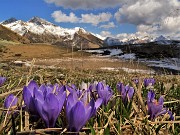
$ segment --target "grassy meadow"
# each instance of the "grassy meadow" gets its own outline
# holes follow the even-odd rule
[[[0,88],[0,134],[78,134],[82,135],[87,134],[94,135],[99,134],[110,135],[108,134],[117,135],[123,134],[128,135],[134,134],[151,135],[158,134],[162,135],[167,134],[171,134],[178,135],[180,131],[180,75],[166,75],[133,73],[128,73],[122,70],[114,71],[100,69],[103,67],[110,67],[114,68],[121,67],[125,67],[135,69],[149,69],[149,68],[136,62],[126,61],[111,61],[106,58],[95,58],[86,53],[79,52],[74,50],[73,54],[71,48],[70,49],[44,44],[32,44],[28,45],[18,44],[8,44],[1,41],[0,46],[0,52],[1,56],[0,65],[0,76],[8,78]],[[112,89],[113,94],[106,105],[101,105],[97,110],[96,115],[95,115],[89,119],[78,133],[69,131],[66,113],[66,109],[64,105],[59,115],[53,128],[48,128],[40,117],[33,119],[29,113],[23,109],[24,107],[24,103],[22,94],[23,90],[23,87],[29,84],[30,80],[36,81],[39,85],[44,84],[52,84],[67,85],[74,84],[79,90],[82,82],[89,83],[94,83],[95,81],[104,82]],[[173,113],[174,120],[170,120],[167,112],[152,119],[149,118],[147,103],[148,90],[153,90],[156,96],[155,99],[159,99],[160,95],[164,97],[164,103],[163,108],[166,108]],[[129,98],[127,103],[123,103],[122,97],[117,89],[117,85],[119,82],[133,87],[135,91],[131,100]],[[14,106],[8,110],[4,108],[4,100],[9,94],[13,94],[18,97],[18,102],[16,106]],[[154,78],[156,83],[152,86],[144,87],[144,78]],[[13,63],[13,61],[29,61],[30,66],[23,66],[25,65],[18,66]],[[139,79],[139,84],[134,83],[133,79]],[[98,95],[94,95],[96,100]],[[50,68],[49,66],[54,66]]]

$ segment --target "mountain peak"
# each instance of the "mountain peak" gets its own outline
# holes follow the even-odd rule
[[[159,41],[168,40],[167,38],[162,35],[161,35],[155,39],[155,41]]]
[[[89,33],[84,29],[79,27],[75,27],[74,29],[77,33],[81,34],[80,33],[82,34],[83,33]]]
[[[32,18],[27,22],[31,22],[34,23],[38,25],[43,25],[41,24],[47,25],[51,25],[55,26],[55,25],[47,21],[46,20],[36,16]]]
[[[17,20],[17,19],[13,17],[12,17],[8,19],[1,23],[4,25],[18,21]]]

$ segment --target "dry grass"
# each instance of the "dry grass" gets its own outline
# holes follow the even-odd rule
[[[4,53],[2,58],[5,60],[16,59],[17,59],[17,58],[21,60],[25,59],[40,58],[59,58],[63,56],[63,54],[67,53],[67,50],[65,48],[61,48],[59,47],[46,44],[31,44],[27,45],[23,44],[25,45],[6,45],[7,50],[6,53]]]
[[[130,61],[122,61],[118,59],[114,59],[98,57],[90,56],[90,54],[83,52],[77,51],[71,52],[71,48],[69,49],[62,47],[45,44],[31,44],[27,45],[23,44],[24,45],[18,44],[14,45],[10,44],[5,46],[7,51],[2,54],[2,60],[5,61],[10,61],[19,60],[30,61],[35,58],[36,60],[35,65],[46,66],[52,66],[69,69],[76,69],[74,68],[83,69],[91,69],[112,68],[120,68],[124,67],[132,69],[150,69],[144,65],[141,65],[138,63]]]

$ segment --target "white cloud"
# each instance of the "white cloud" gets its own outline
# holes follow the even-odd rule
[[[100,34],[102,37],[112,37],[112,36],[111,32],[107,31],[101,31]]]
[[[91,13],[89,14],[81,14],[81,17],[78,18],[75,14],[71,12],[69,15],[66,14],[61,11],[55,11],[50,15],[54,18],[55,22],[63,22],[78,23],[89,23],[96,26],[100,23],[102,22],[106,22],[110,20],[112,16],[111,13],[100,13],[96,15]]]
[[[90,23],[96,26],[98,26],[96,25],[102,22],[106,22],[110,20],[112,16],[111,13],[100,13],[97,15],[95,15],[91,13],[89,14],[82,14],[81,17],[82,15],[81,21],[84,23]]]
[[[69,22],[74,23],[79,22],[79,18],[73,13],[72,12],[68,15],[65,14],[60,11],[55,11],[50,15],[53,17],[56,23],[57,22]]]
[[[109,22],[108,24],[102,25],[101,24],[100,28],[110,29],[108,28],[114,28],[115,26],[114,22]]]
[[[123,1],[126,1],[124,0],[43,0],[46,1],[48,3],[52,3],[56,5],[56,6],[60,6],[65,8],[76,9],[95,9],[104,8],[115,7],[120,6]]]
[[[137,30],[141,32],[147,32],[151,34],[158,35],[158,34],[169,35],[173,35],[180,33],[180,1],[178,0],[158,0],[160,1],[154,0],[127,0],[127,3],[122,6],[114,15],[116,19],[119,23],[127,23],[134,24],[137,26]]]

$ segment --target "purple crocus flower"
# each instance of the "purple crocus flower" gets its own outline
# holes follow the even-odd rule
[[[96,106],[94,100],[91,100],[89,104],[85,105],[81,100],[78,100],[78,98],[76,94],[74,93],[70,93],[67,99],[66,108],[66,113],[68,124],[68,130],[74,132],[79,132],[86,123],[93,115],[96,110]]]
[[[148,93],[147,101],[148,111],[148,115],[150,115],[150,119],[152,120],[156,118],[156,117],[161,115],[164,114],[168,113],[170,115],[170,119],[173,120],[174,118],[172,114],[173,113],[169,111],[165,108],[163,108],[164,100],[165,99],[161,96],[158,101],[158,103],[155,99],[155,94],[151,89]]]
[[[98,82],[98,83],[96,87],[97,92],[99,97],[103,99],[103,104],[106,105],[108,104],[108,102],[112,96],[113,94],[113,92],[111,88],[107,85],[102,83],[103,82]]]
[[[11,94],[7,97],[6,98],[4,102],[4,108],[7,109],[12,108],[16,106],[17,106],[18,100],[18,98],[12,94]]]
[[[145,87],[149,86],[153,86],[155,83],[155,79],[153,78],[145,78],[144,81],[144,85]]]
[[[6,80],[6,77],[0,77],[0,87],[3,85]]]
[[[27,105],[28,110],[31,114],[38,115],[42,118],[45,123],[47,127],[54,127],[55,125],[56,120],[62,109],[66,96],[66,87],[64,86],[60,86],[56,84],[54,86],[52,85],[44,85],[44,84],[39,87],[35,81],[31,81],[28,86],[25,86],[23,90],[23,97],[26,107]]]
[[[129,85],[124,86],[124,84],[122,83],[118,83],[117,86],[118,91],[121,96],[122,96],[122,100],[125,105],[128,101],[129,100],[131,100],[134,94],[134,88],[129,86]]]
[[[138,84],[139,83],[139,79],[136,78],[132,80],[135,84]]]

